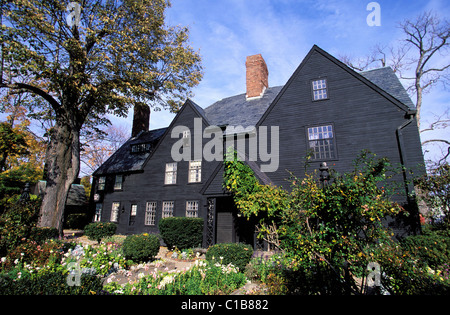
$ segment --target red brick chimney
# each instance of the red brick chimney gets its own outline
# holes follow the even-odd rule
[[[249,99],[262,97],[266,88],[268,88],[268,71],[267,66],[261,54],[249,56],[246,59],[246,94],[247,100]]]
[[[139,103],[135,105],[134,110],[133,120],[132,131],[132,137],[136,137],[141,131],[147,131],[149,130],[150,108],[148,105],[140,103]]]

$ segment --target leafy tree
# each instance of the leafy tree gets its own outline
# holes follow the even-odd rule
[[[421,197],[432,210],[430,213],[431,219],[434,221],[441,221],[444,228],[450,227],[450,165],[446,163],[431,170],[430,174],[424,176],[417,181],[417,185],[422,191]],[[437,223],[439,222],[432,222]]]
[[[62,232],[63,211],[69,188],[78,175],[80,168],[80,132],[84,126],[104,123],[104,114],[109,113],[125,116],[129,107],[143,104],[177,110],[182,101],[199,82],[202,76],[199,54],[188,45],[188,29],[180,27],[170,27],[165,24],[165,11],[170,5],[169,1],[161,0],[108,0],[104,1],[82,0],[78,5],[71,5],[73,11],[67,12],[69,1],[11,0],[3,4],[3,15],[1,39],[2,45],[2,71],[0,87],[7,88],[18,93],[31,93],[42,100],[50,109],[55,122],[49,132],[50,140],[46,153],[46,191],[42,204],[39,225],[43,227],[56,227]],[[25,74],[29,80],[25,82],[19,78]]]

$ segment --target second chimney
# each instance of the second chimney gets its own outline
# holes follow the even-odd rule
[[[249,56],[246,59],[246,96],[247,100],[255,98],[259,98],[263,96],[265,89],[268,88],[268,71],[267,66],[261,54]]]
[[[132,137],[136,137],[141,131],[147,131],[149,130],[150,108],[147,104],[139,103],[134,106],[133,124],[132,127]]]

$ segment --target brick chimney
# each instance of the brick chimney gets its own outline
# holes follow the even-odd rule
[[[268,88],[268,71],[267,66],[261,54],[249,56],[246,59],[246,96],[247,100],[255,98],[259,98],[263,96],[265,89]]]
[[[147,131],[149,130],[150,108],[147,104],[139,103],[135,105],[134,110],[133,120],[132,133],[132,137],[136,137],[141,131]]]

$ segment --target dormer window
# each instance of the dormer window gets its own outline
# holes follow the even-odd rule
[[[327,99],[328,98],[327,85],[327,80],[325,79],[320,79],[316,80],[313,80],[312,83],[312,87],[313,99],[314,101],[319,100]]]
[[[146,143],[143,143],[139,144],[135,144],[131,145],[131,153],[145,153],[150,151],[150,144]]]

